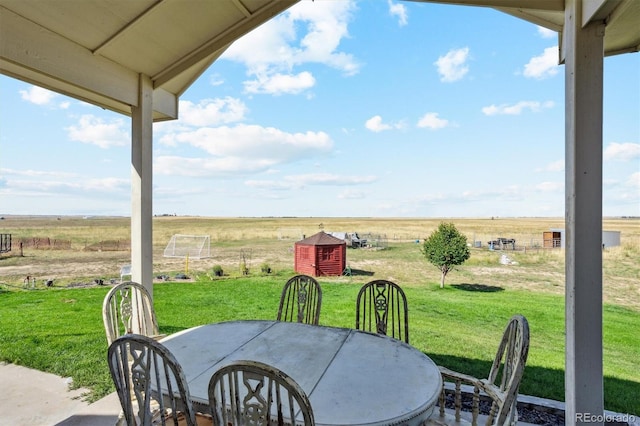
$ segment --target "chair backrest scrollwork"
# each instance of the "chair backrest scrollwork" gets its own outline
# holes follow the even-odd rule
[[[128,425],[169,425],[182,424],[186,421],[186,426],[197,426],[196,414],[192,406],[188,386],[182,368],[170,351],[160,343],[149,337],[136,334],[126,334],[114,340],[110,345],[108,351],[108,365],[121,405],[124,418]]]
[[[113,287],[106,295],[103,304],[103,318],[108,344],[111,344],[114,340],[123,335],[131,333],[140,334],[148,336],[155,336],[159,335],[159,329],[153,305],[152,298],[149,292],[145,287],[138,283],[132,282],[124,282]]]
[[[374,280],[364,285],[360,290],[357,297],[356,306],[356,329],[368,331],[390,336],[409,343],[408,316],[408,305],[406,297],[403,290],[396,284],[390,281],[384,280]]]
[[[256,361],[236,361],[217,370],[210,379],[208,391],[214,426],[241,425],[261,426],[282,425],[296,425],[313,426],[315,422],[312,407],[306,394],[296,381],[275,367]]]
[[[281,295],[277,318],[278,321],[296,322],[310,324],[318,326],[322,299],[322,293],[320,285],[315,278],[307,275],[296,275],[288,280],[284,287]]]

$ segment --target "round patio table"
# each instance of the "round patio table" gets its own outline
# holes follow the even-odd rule
[[[386,336],[350,329],[285,322],[256,320],[225,322],[200,326],[179,332],[165,338],[161,341],[174,355],[183,368],[188,383],[192,401],[197,411],[209,413],[208,384],[213,372],[236,360],[257,360],[280,369],[296,381],[309,396],[317,425],[420,425],[431,415],[442,385],[440,372],[432,360],[419,350],[403,342]]]

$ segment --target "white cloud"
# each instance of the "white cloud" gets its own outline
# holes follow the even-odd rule
[[[184,176],[195,177],[216,176],[255,173],[264,171],[273,165],[277,163],[274,159],[268,158],[243,158],[231,156],[225,157],[191,158],[176,156],[159,156],[154,163],[154,172],[161,175]]]
[[[604,187],[614,187],[619,185],[620,183],[621,182],[617,179],[607,178],[603,178],[603,183]]]
[[[220,58],[242,63],[248,68],[247,73],[250,75],[265,72],[272,68],[290,70],[295,64],[296,49],[292,45],[296,40],[296,31],[294,23],[288,18],[286,13],[270,20],[234,42],[223,54]]]
[[[496,105],[492,105],[482,108],[482,112],[486,115],[490,116],[495,115],[519,115],[526,109],[527,109],[533,112],[539,112],[543,109],[551,108],[555,105],[553,101],[540,102],[536,101],[521,101],[513,105],[506,104]]]
[[[78,176],[74,173],[69,172],[51,171],[42,170],[24,169],[16,169],[0,168],[0,173],[7,175],[11,175],[33,177],[50,179],[61,178],[72,178]]]
[[[524,76],[529,78],[542,79],[556,75],[559,71],[560,68],[558,64],[559,53],[558,52],[558,46],[553,46],[555,47],[546,48],[543,54],[539,56],[531,58],[531,60],[525,65],[524,72]]]
[[[216,128],[199,128],[191,132],[184,132],[174,136],[179,143],[185,143],[203,150],[212,155],[229,156],[242,156],[246,158],[272,157],[284,160],[303,157],[310,153],[327,152],[332,148],[333,143],[329,135],[323,132],[290,133],[274,128],[255,125],[238,125],[234,127],[223,126]]]
[[[625,183],[628,186],[640,190],[640,172],[636,172],[631,175],[630,176]]]
[[[248,93],[281,95],[279,94],[297,94],[311,88],[315,85],[315,79],[311,73],[305,71],[296,75],[276,73],[276,74],[258,76],[258,79],[244,82],[245,90]]]
[[[92,115],[84,115],[80,117],[77,126],[70,126],[66,128],[70,140],[95,145],[105,149],[115,146],[124,146],[130,143],[130,135],[122,129],[126,127],[123,119],[116,119],[108,122]]]
[[[180,118],[179,120],[180,124],[195,126],[208,126],[243,121],[248,110],[247,106],[240,100],[229,97],[219,99],[204,99],[196,104],[190,101],[179,101]]]
[[[364,199],[367,195],[365,192],[361,191],[356,191],[351,189],[347,189],[338,194],[337,198],[340,199]]]
[[[18,191],[35,194],[54,193],[58,195],[63,194],[75,194],[91,195],[109,193],[118,193],[129,194],[130,186],[129,179],[110,178],[75,179],[72,181],[68,181],[52,179],[42,180],[11,180],[7,181],[7,186],[13,191]]]
[[[483,190],[465,191],[460,194],[453,194],[453,201],[476,201],[490,199],[505,201],[522,200],[524,196],[523,191],[518,185],[510,185],[503,188],[498,188],[494,190]]]
[[[558,182],[543,182],[535,186],[536,190],[540,191],[541,192],[555,192],[562,191],[564,188],[564,183]]]
[[[390,123],[384,123],[382,117],[379,115],[377,115],[372,117],[365,122],[365,128],[376,133],[388,130],[397,129],[406,129],[406,121],[402,120]]]
[[[166,155],[157,158],[155,169],[159,173],[192,176],[200,176],[235,173],[249,173],[265,171],[276,165],[327,154],[333,147],[333,142],[328,134],[322,132],[288,133],[275,128],[252,125],[239,125],[232,127],[225,126],[214,128],[204,127],[189,131],[166,134],[160,142],[168,146],[189,145],[207,153],[210,158],[190,158]]]
[[[408,21],[407,8],[403,5],[398,3],[394,3],[392,0],[388,0],[389,12],[391,15],[397,17],[399,26],[403,26],[407,25]]]
[[[89,179],[82,184],[83,189],[89,191],[114,192],[123,190],[128,192],[131,187],[130,181],[128,179],[124,179],[109,177],[105,178]]]
[[[315,80],[309,72],[293,73],[293,68],[310,63],[320,63],[337,69],[349,76],[359,72],[360,65],[351,55],[338,50],[340,42],[348,36],[348,24],[355,9],[355,1],[343,1],[335,2],[323,1],[321,2],[300,2],[278,16],[270,20],[235,42],[227,50],[221,58],[243,63],[247,68],[247,74],[256,77],[246,86],[252,93],[298,93],[313,86]],[[267,88],[258,88],[262,83],[272,85]],[[292,74],[288,80],[283,77],[287,74]],[[297,34],[302,28],[303,34]],[[277,87],[283,90],[276,92]]]
[[[45,105],[50,103],[57,95],[56,93],[46,89],[36,86],[30,86],[28,90],[20,90],[19,92],[21,95],[22,99],[37,105]]]
[[[365,127],[369,130],[375,132],[381,132],[383,131],[392,129],[392,125],[385,124],[382,122],[382,118],[380,115],[376,115],[365,122]]]
[[[491,200],[492,202],[501,201],[519,201],[523,199],[524,195],[522,190],[518,185],[505,186],[507,187],[488,190],[469,190],[456,193],[447,193],[425,194],[414,197],[413,202],[417,202],[422,204],[439,205],[445,203],[464,203]]]
[[[444,82],[454,82],[463,78],[469,70],[468,66],[466,64],[469,54],[469,47],[451,50],[445,56],[440,56],[436,62],[434,63],[437,67],[438,72],[441,76],[440,80]]]
[[[635,159],[640,157],[640,144],[630,143],[614,143],[609,144],[604,151],[604,159],[608,161],[612,160],[621,161],[627,161]]]
[[[341,186],[367,184],[372,183],[378,179],[374,176],[356,176],[342,175],[327,173],[317,173],[315,174],[303,174],[286,176],[280,180],[249,180],[244,183],[248,186],[262,189],[279,190],[301,189],[307,186]],[[342,194],[348,194],[350,190],[346,190]]]
[[[244,182],[247,186],[260,189],[271,190],[286,190],[299,189],[303,187],[302,184],[295,181],[287,180],[248,180]]]
[[[446,127],[449,125],[449,121],[438,117],[438,113],[431,112],[427,113],[418,121],[417,126],[421,128],[428,128],[434,130]]]
[[[347,0],[336,2],[301,2],[289,9],[289,16],[293,23],[300,25],[300,21],[308,23],[308,33],[300,40],[300,48],[297,52],[295,59],[300,63],[305,62],[314,62],[326,64],[342,71],[349,75],[357,73],[360,65],[348,54],[337,52],[338,47],[343,38],[349,37],[348,24],[352,17],[356,7],[355,2]]]
[[[377,178],[374,176],[341,175],[326,173],[316,173],[314,174],[306,174],[287,177],[287,179],[291,179],[309,185],[329,185],[340,186],[358,184],[366,184],[374,182]]]
[[[546,28],[541,26],[537,26],[537,31],[539,35],[543,38],[551,38],[556,37],[558,33],[555,31]]]
[[[564,160],[559,160],[548,164],[541,169],[536,169],[536,171],[541,172],[559,172],[564,171],[565,167],[565,163]]]
[[[215,87],[224,84],[224,78],[220,75],[216,73],[209,75],[209,83],[210,85]]]

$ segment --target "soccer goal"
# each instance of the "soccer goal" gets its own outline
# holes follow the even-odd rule
[[[210,257],[210,235],[192,235],[174,234],[171,238],[164,251],[164,257],[186,258],[195,259],[207,258]]]

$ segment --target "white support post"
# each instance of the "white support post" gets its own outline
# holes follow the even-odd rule
[[[602,154],[604,32],[606,28],[602,22],[592,22],[582,26],[582,12],[583,2],[579,0],[566,0],[564,35],[565,39],[565,136],[566,258],[565,322],[566,328],[565,382],[566,425],[589,423],[595,425],[604,423],[591,421],[604,414],[603,368],[602,281]]]
[[[143,284],[153,295],[153,256],[152,233],[152,169],[153,97],[153,89],[151,80],[148,76],[140,75],[138,97],[138,106],[132,106],[132,135],[131,156],[132,168],[131,179],[132,193],[131,201],[132,205],[131,224],[131,252],[132,280]]]

